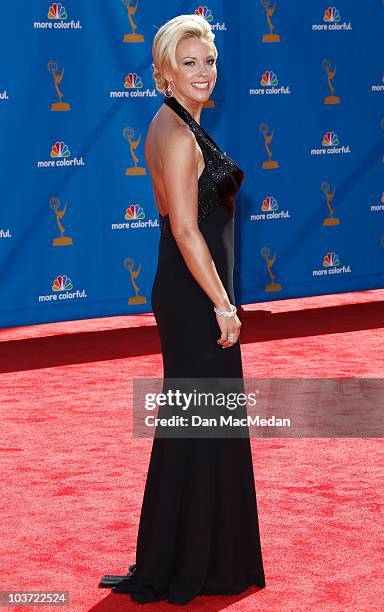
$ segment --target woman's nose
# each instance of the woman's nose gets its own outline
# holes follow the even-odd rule
[[[205,64],[201,65],[203,66],[200,66],[199,72],[201,75],[205,75],[205,77],[208,73],[208,72],[207,68]]]

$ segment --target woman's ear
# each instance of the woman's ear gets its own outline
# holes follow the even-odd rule
[[[171,82],[172,78],[172,76],[170,68],[168,64],[165,64],[163,68],[163,74],[164,78],[169,82],[167,83]]]

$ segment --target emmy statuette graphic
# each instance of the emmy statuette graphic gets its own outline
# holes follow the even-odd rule
[[[58,64],[53,61],[48,61],[48,70],[52,76],[54,80],[54,84],[57,94],[59,98],[59,102],[53,103],[51,105],[51,111],[70,111],[70,106],[68,103],[62,102],[63,95],[59,87],[64,75],[64,66],[61,73],[62,74],[57,74],[58,70]]]
[[[138,5],[138,0],[134,6],[132,6],[132,0],[122,0],[122,3],[127,7],[128,17],[132,31],[132,33],[123,35],[123,41],[129,43],[139,43],[144,42],[144,35],[135,33],[137,27],[133,20],[132,15],[135,15]]]
[[[274,34],[273,31],[275,26],[272,24],[271,18],[275,11],[276,5],[270,8],[271,0],[261,0],[261,5],[265,8],[267,21],[268,21],[269,30],[270,30],[269,34],[264,34],[261,41],[268,43],[273,43],[280,42],[280,37],[278,34]]]
[[[60,211],[60,202],[59,198],[50,197],[49,204],[50,208],[54,211],[56,218],[56,222],[61,235],[60,237],[57,237],[52,240],[52,246],[65,246],[72,245],[73,241],[71,237],[64,236],[65,229],[61,222],[61,220],[65,214],[67,209],[67,203],[65,203],[64,208]]]
[[[328,217],[324,218],[323,222],[323,226],[334,226],[340,224],[340,219],[334,216],[334,208],[332,208],[331,203],[335,195],[336,188],[334,188],[332,193],[330,193],[330,185],[326,182],[321,182],[321,190],[324,194],[326,199],[326,204],[328,208],[329,213]]]
[[[133,167],[127,167],[125,174],[129,176],[137,176],[146,175],[146,169],[137,165],[139,160],[135,153],[135,150],[140,143],[141,139],[141,132],[137,140],[133,140],[134,132],[133,128],[127,127],[123,129],[123,135],[125,139],[129,142],[130,148],[130,152],[133,159],[134,165]]]
[[[262,169],[275,169],[279,167],[279,163],[272,159],[272,152],[269,145],[273,139],[274,133],[274,128],[271,134],[268,134],[269,130],[269,126],[265,123],[260,124],[260,132],[264,139],[264,143],[268,156],[268,160],[265,160],[262,164]]]
[[[274,258],[270,258],[270,249],[266,246],[262,248],[261,253],[262,257],[265,259],[269,276],[270,276],[271,282],[265,286],[265,291],[270,292],[278,291],[282,289],[280,283],[275,283],[275,276],[272,271],[272,267],[276,259],[276,252],[273,257]]]
[[[324,59],[322,62],[322,66],[326,73],[327,77],[328,84],[330,91],[330,95],[324,98],[324,104],[340,104],[340,98],[334,95],[334,88],[332,84],[332,79],[333,81],[336,71],[336,65],[332,71],[332,62],[328,59]]]
[[[134,259],[128,256],[124,261],[124,266],[129,273],[131,282],[135,292],[135,297],[130,297],[128,300],[128,304],[146,304],[147,302],[145,296],[140,296],[139,294],[140,290],[135,281],[140,273],[141,269],[141,262],[137,270],[134,270]]]

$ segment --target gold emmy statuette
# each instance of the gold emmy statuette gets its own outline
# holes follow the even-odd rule
[[[123,135],[125,139],[129,142],[130,148],[130,152],[134,163],[134,167],[127,167],[125,174],[131,176],[137,176],[146,175],[146,169],[143,167],[137,166],[139,159],[135,154],[135,150],[139,144],[141,140],[141,133],[136,141],[133,140],[134,132],[133,128],[126,127],[123,131]]]
[[[56,222],[61,235],[60,237],[57,237],[52,240],[52,246],[65,246],[72,245],[73,241],[71,237],[65,237],[64,235],[65,229],[62,224],[61,220],[65,214],[67,209],[67,202],[63,209],[59,211],[60,203],[60,199],[52,197],[49,201],[49,206],[54,212],[56,216]]]
[[[51,111],[70,111],[70,106],[68,103],[62,102],[63,95],[59,87],[64,75],[64,66],[61,73],[61,75],[57,74],[58,70],[58,66],[56,62],[52,61],[48,61],[48,71],[51,73],[54,80],[54,84],[57,94],[59,98],[59,102],[53,103],[51,105]]]
[[[133,258],[127,257],[124,261],[124,266],[130,275],[130,279],[134,289],[135,293],[135,297],[130,297],[128,300],[128,304],[146,304],[147,302],[145,296],[139,296],[139,292],[140,290],[135,281],[140,273],[141,269],[141,263],[136,271],[134,268],[134,262]]]
[[[275,169],[279,167],[279,162],[272,160],[272,152],[269,146],[273,138],[274,134],[274,128],[272,134],[268,135],[269,127],[266,123],[260,124],[260,132],[264,138],[264,142],[265,146],[268,156],[268,160],[265,160],[262,164],[262,169]]]
[[[268,21],[269,30],[270,30],[269,34],[264,34],[262,38],[263,42],[271,43],[280,42],[280,36],[277,34],[273,34],[274,26],[271,20],[271,18],[275,11],[277,5],[274,5],[271,9],[270,5],[272,0],[261,0],[261,5],[265,8],[267,21]]]
[[[264,247],[261,251],[261,256],[265,259],[267,266],[269,277],[270,275],[271,282],[265,286],[265,291],[270,292],[278,291],[282,289],[280,283],[275,283],[275,278],[276,278],[271,269],[276,259],[276,252],[273,257],[274,258],[270,258],[270,250],[268,247]]]
[[[128,17],[132,31],[132,33],[124,35],[123,40],[124,42],[135,43],[139,43],[144,42],[144,35],[135,33],[137,27],[132,18],[132,17],[136,12],[138,5],[138,0],[136,2],[135,6],[132,6],[132,0],[122,0],[122,3],[127,7]]]
[[[328,208],[329,213],[329,217],[326,217],[323,222],[323,226],[334,226],[340,224],[340,219],[333,216],[334,210],[331,205],[333,199],[335,194],[335,187],[332,193],[329,193],[330,189],[330,185],[326,182],[321,182],[321,190],[324,194],[326,199],[326,204]]]
[[[324,59],[322,63],[323,68],[327,74],[327,80],[331,95],[324,97],[324,104],[340,104],[340,98],[334,95],[334,88],[332,84],[332,81],[335,75],[336,71],[336,65],[332,71],[332,62],[328,59]]]

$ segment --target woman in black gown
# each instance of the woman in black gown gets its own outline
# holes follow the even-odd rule
[[[160,212],[160,237],[158,263],[151,296],[153,310],[159,330],[163,359],[164,379],[181,378],[243,379],[239,335],[241,323],[234,312],[233,270],[234,198],[244,177],[243,172],[219,147],[196,120],[215,85],[217,53],[209,23],[202,16],[182,15],[167,22],[156,34],[153,47],[156,87],[166,94],[160,112],[166,113],[166,119],[179,122],[172,134],[167,123],[160,148],[150,154],[161,157],[164,189],[168,210]],[[158,437],[155,433],[145,489],[137,539],[136,561],[125,576],[103,576],[100,586],[113,587],[113,592],[130,593],[133,600],[144,603],[166,599],[170,602],[184,604],[198,595],[239,594],[252,585],[265,586],[251,450],[249,437],[173,438]],[[204,170],[197,173],[198,161],[194,161],[192,177],[185,170],[191,144],[191,136]],[[154,170],[151,174],[157,198],[161,199],[161,191]],[[196,83],[208,82],[207,89],[196,89]],[[175,52],[176,67],[172,70],[171,49]]]

